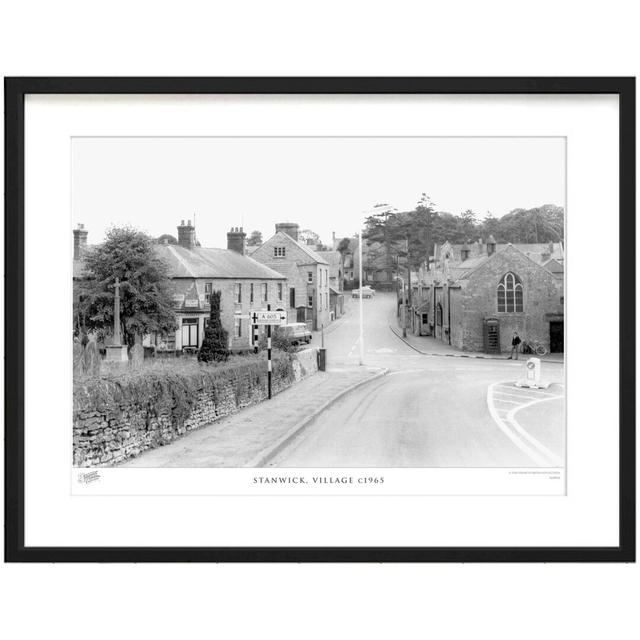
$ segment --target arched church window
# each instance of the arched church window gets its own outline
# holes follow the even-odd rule
[[[497,289],[497,308],[498,312],[523,312],[523,286],[521,281],[518,276],[511,272],[507,272],[503,277],[499,283]]]

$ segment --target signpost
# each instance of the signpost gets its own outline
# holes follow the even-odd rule
[[[254,352],[258,353],[258,326],[263,325],[267,325],[267,350],[268,372],[268,399],[272,399],[272,350],[271,346],[272,328],[273,325],[280,326],[286,324],[287,316],[284,310],[271,311],[271,305],[267,303],[267,310],[255,310],[251,315],[253,330]]]

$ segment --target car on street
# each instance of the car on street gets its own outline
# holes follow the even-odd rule
[[[312,339],[312,334],[305,323],[291,323],[278,328],[279,335],[283,337],[290,345],[297,346],[304,343],[309,344]]]
[[[362,290],[362,298],[372,298],[375,294],[375,290],[368,286],[364,286],[359,289],[352,290],[352,298],[356,298],[360,297],[360,293]]]

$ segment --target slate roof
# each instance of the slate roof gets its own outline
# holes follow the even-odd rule
[[[279,231],[270,239],[277,238],[279,234],[288,238],[295,243],[310,257],[313,262],[323,264],[329,264],[324,258],[315,251],[303,243],[296,240],[284,232]]]
[[[169,278],[219,278],[242,279],[285,279],[282,274],[262,264],[251,258],[240,254],[234,251],[225,249],[197,247],[190,249],[177,245],[155,245],[155,249],[158,255],[167,262],[169,270]]]
[[[316,253],[321,257],[325,259],[332,269],[338,270],[341,262],[341,254],[337,251],[328,250],[324,251],[317,251]]]
[[[512,243],[512,245],[536,262],[540,264],[548,259],[564,260],[564,254],[562,243],[557,242],[555,243]],[[469,242],[467,247],[470,251],[470,258],[486,256],[487,250],[487,246],[485,243]],[[455,260],[460,260],[463,244],[451,244]],[[435,259],[440,261],[443,244],[436,245],[435,250]],[[496,243],[496,253],[510,245],[509,243]],[[548,252],[551,244],[552,251]]]

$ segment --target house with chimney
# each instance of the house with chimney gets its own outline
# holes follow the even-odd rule
[[[336,250],[320,250],[315,252],[329,263],[329,304],[331,320],[337,319],[343,315],[344,311],[344,296],[343,292],[344,280],[344,259],[342,254]]]
[[[252,349],[252,341],[250,313],[255,309],[266,309],[269,303],[275,308],[284,305],[287,288],[286,278],[280,273],[245,255],[245,234],[242,228],[232,228],[227,234],[227,249],[202,247],[196,239],[195,227],[191,222],[182,220],[178,228],[178,241],[171,243],[165,235],[162,241],[155,246],[155,250],[167,265],[174,292],[173,301],[178,323],[175,333],[163,336],[146,336],[144,345],[154,344],[175,353],[198,349],[202,343],[210,312],[210,299],[213,291],[221,291],[221,318],[223,326],[228,333],[230,350],[240,352]],[[87,231],[81,225],[74,233],[74,278],[83,277],[82,253],[87,241]]]
[[[521,339],[542,343],[551,353],[564,351],[564,248],[562,243],[518,244],[498,244],[491,235],[487,241],[454,245],[448,242],[436,247],[428,270],[425,264],[416,275],[417,279],[412,291],[409,327],[415,335],[425,335],[465,351],[497,353],[509,351],[513,332],[517,331]]]
[[[288,290],[282,307],[287,313],[288,322],[305,322],[311,330],[319,330],[323,325],[327,326],[331,321],[330,298],[330,267],[329,262],[305,243],[298,241],[299,224],[287,222],[275,224],[275,234],[256,249],[251,255],[252,259],[281,274],[286,278]]]
[[[178,244],[161,243],[156,246],[156,251],[168,266],[168,274],[172,281],[174,290],[174,306],[179,326],[174,335],[165,337],[166,347],[178,351],[199,348],[202,343],[210,312],[210,299],[213,291],[221,291],[221,323],[228,333],[230,351],[244,351],[252,348],[252,342],[250,314],[255,309],[266,309],[269,302],[274,309],[284,304],[287,281],[282,274],[245,255],[246,234],[241,227],[232,228],[227,234],[227,249],[200,247],[196,240],[194,225],[189,220],[178,225]]]

